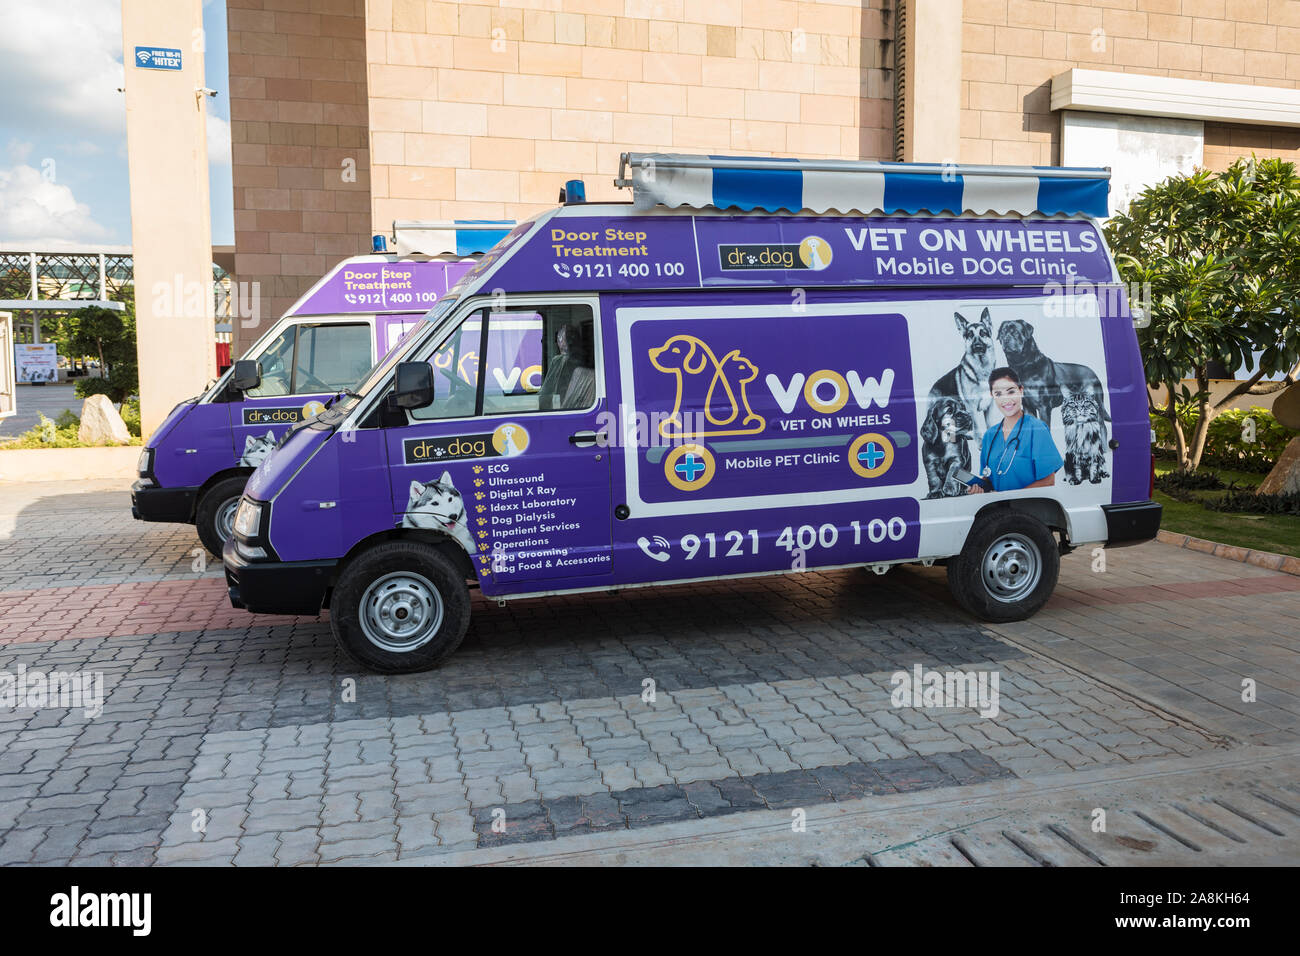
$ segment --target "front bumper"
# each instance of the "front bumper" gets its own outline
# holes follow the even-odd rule
[[[201,488],[195,487],[161,488],[138,479],[132,486],[132,516],[139,520],[156,522],[193,523],[197,497]]]
[[[1106,505],[1102,506],[1107,525],[1107,538],[1106,547],[1111,548],[1138,544],[1155,538],[1160,526],[1162,511],[1162,505],[1154,501],[1149,500]]]
[[[233,607],[256,613],[301,615],[317,615],[321,611],[337,564],[335,560],[297,562],[249,561],[238,553],[233,536],[225,544],[222,554],[230,601]]]

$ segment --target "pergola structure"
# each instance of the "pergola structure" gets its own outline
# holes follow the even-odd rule
[[[90,306],[120,311],[126,308],[122,302],[113,300],[123,291],[134,287],[133,260],[130,248],[125,245],[54,251],[0,248],[0,311],[15,312],[15,339],[20,341],[28,335],[32,344],[41,342],[39,313],[52,310],[67,311]],[[221,265],[213,263],[214,298],[219,337],[228,340],[231,309],[231,276]],[[24,312],[29,314],[25,323],[18,316]]]

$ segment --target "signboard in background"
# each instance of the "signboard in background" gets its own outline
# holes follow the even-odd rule
[[[182,69],[182,52],[179,48],[144,46],[135,46],[135,62],[137,67],[146,69],[169,70],[178,71]]]
[[[12,313],[0,313],[0,420],[16,413],[15,376],[15,368],[12,358],[14,354],[9,346],[12,342]]]
[[[42,384],[58,382],[57,353],[55,344],[14,344],[15,363],[17,376],[16,381],[23,384]]]

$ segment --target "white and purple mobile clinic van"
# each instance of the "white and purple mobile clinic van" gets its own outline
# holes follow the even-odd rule
[[[319,412],[333,397],[357,384],[475,263],[476,258],[507,234],[514,222],[398,222],[393,225],[397,253],[357,256],[341,262],[306,293],[225,373],[199,396],[177,405],[151,437],[141,455],[132,495],[132,513],[138,520],[194,523],[205,547],[220,556],[246,479],[291,426]]]
[[[1055,586],[1061,554],[1084,544],[1128,544],[1155,536],[1161,509],[1154,503],[1145,387],[1135,331],[1096,217],[1107,215],[1108,171],[1087,169],[964,167],[627,154],[618,183],[634,188],[632,204],[567,203],[513,229],[430,313],[429,320],[351,394],[289,436],[249,480],[224,557],[232,603],[256,612],[313,614],[328,606],[334,635],[353,658],[379,672],[432,667],[455,649],[467,629],[470,587],[498,600],[835,567],[944,562],[955,599],[974,616],[997,621],[1023,619],[1043,606]]]

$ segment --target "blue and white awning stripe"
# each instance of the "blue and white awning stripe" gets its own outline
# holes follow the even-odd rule
[[[635,208],[646,209],[655,206],[750,210],[877,215],[916,214],[962,214],[1108,216],[1109,170],[1086,168],[974,166],[822,160],[818,161],[666,154],[624,154],[618,185],[632,185]]]
[[[440,221],[398,220],[393,223],[394,252],[405,255],[413,254],[436,255],[454,254],[463,257],[487,252],[516,226],[515,221],[497,220],[464,220]]]

